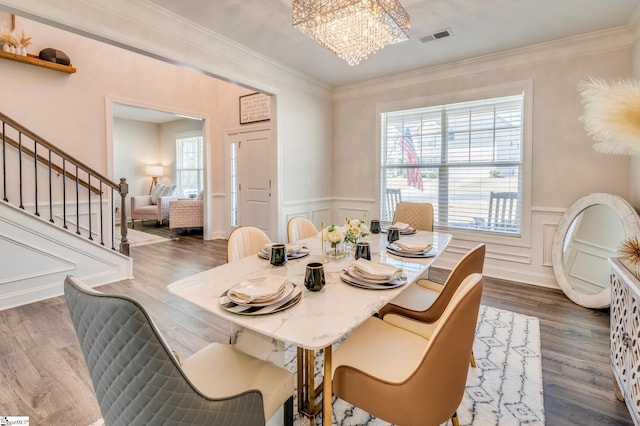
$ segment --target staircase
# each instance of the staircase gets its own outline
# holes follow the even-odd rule
[[[117,184],[0,112],[0,140],[2,160],[0,215],[0,250],[2,261],[0,269],[0,310],[44,299],[62,294],[62,284],[66,275],[75,275],[94,286],[132,277],[132,266],[129,251],[124,203],[128,190],[128,185],[123,177]],[[119,231],[121,243],[116,244],[115,236]],[[120,213],[119,225],[115,225],[118,208]]]

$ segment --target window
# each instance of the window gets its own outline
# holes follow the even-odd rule
[[[200,134],[196,136],[180,137],[176,139],[176,178],[178,194],[188,197],[195,198],[203,188],[203,138]]]
[[[523,171],[523,93],[519,95],[414,109],[381,113],[381,219],[391,221],[397,201],[431,202],[434,207],[435,225],[514,234],[521,234]]]

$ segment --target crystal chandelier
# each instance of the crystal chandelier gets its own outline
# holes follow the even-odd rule
[[[293,0],[292,6],[293,18],[293,26],[336,54],[350,65],[356,65],[371,54],[389,44],[407,40],[409,36],[410,20],[409,16],[398,0]]]

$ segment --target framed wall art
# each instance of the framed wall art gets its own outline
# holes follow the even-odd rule
[[[240,124],[246,124],[250,123],[270,120],[270,96],[262,93],[255,93],[247,95],[240,96],[239,100],[240,102],[239,107],[240,111]]]

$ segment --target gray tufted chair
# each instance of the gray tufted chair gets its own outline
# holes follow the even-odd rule
[[[67,277],[64,284],[65,298],[93,384],[105,423],[113,425],[262,425],[285,403],[285,424],[293,425],[293,375],[284,369],[249,356],[223,344],[213,343],[180,363],[173,354],[143,307],[128,297],[104,294],[91,289],[73,277]]]

